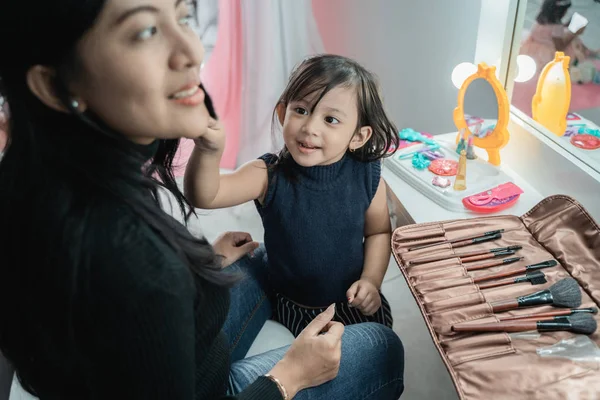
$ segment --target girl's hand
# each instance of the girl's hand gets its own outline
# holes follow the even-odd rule
[[[586,28],[585,26],[581,28],[577,31],[576,31],[575,35],[578,36],[583,34]]]
[[[360,279],[351,286],[347,293],[348,303],[352,306],[357,308],[365,315],[370,316],[376,313],[381,306],[381,297],[377,288],[373,283],[366,279]]]
[[[327,310],[317,316],[301,333],[292,344],[288,351],[280,362],[269,373],[277,378],[285,388],[291,399],[302,389],[318,386],[335,378],[339,371],[341,356],[341,343],[344,327],[341,323],[332,321],[335,314],[335,306],[331,305]]]
[[[226,232],[216,239],[213,245],[215,252],[223,257],[222,266],[226,267],[237,261],[246,255],[251,253],[260,246],[258,243],[254,241],[249,233],[241,232]]]
[[[202,135],[194,140],[196,147],[200,148],[203,152],[216,153],[220,155],[224,151],[225,143],[225,132],[223,124],[219,121],[212,118],[210,118],[206,132]]]

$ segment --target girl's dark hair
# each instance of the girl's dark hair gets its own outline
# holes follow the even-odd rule
[[[158,198],[159,188],[165,188],[175,197],[184,215],[189,215],[192,209],[177,186],[172,170],[178,140],[158,140],[154,155],[144,155],[142,149],[105,125],[90,112],[79,114],[70,103],[67,84],[78,72],[77,43],[93,25],[105,4],[105,0],[1,0],[0,9],[0,93],[9,105],[8,140],[0,166],[0,352],[14,362],[25,389],[35,394],[31,383],[42,379],[35,360],[54,355],[64,366],[68,363],[59,356],[71,354],[67,349],[57,348],[58,344],[70,343],[68,337],[54,337],[55,332],[45,332],[43,321],[49,318],[64,324],[68,336],[78,296],[84,291],[96,229],[89,221],[100,204],[120,204],[127,207],[164,240],[197,275],[211,282],[227,286],[234,278],[221,272],[220,260],[206,239],[193,237],[189,231],[162,210]],[[57,112],[44,105],[29,89],[26,78],[28,70],[35,65],[45,65],[56,70],[55,90],[70,113]],[[65,291],[52,293],[48,304],[61,305],[51,310],[47,304],[32,304],[30,293],[44,293],[44,285],[49,282]]]
[[[398,147],[399,141],[398,130],[388,117],[384,108],[376,77],[354,60],[338,55],[325,54],[308,57],[295,68],[290,77],[287,86],[278,101],[273,113],[273,128],[281,127],[277,110],[280,105],[287,107],[290,102],[301,100],[315,93],[319,93],[312,105],[311,113],[315,109],[320,100],[331,90],[337,87],[350,87],[356,90],[358,117],[356,131],[364,126],[371,126],[373,133],[368,142],[362,147],[348,154],[358,160],[366,162],[379,160],[393,154]],[[283,168],[287,171],[291,156],[285,145],[279,154],[275,168]]]
[[[571,6],[571,0],[545,0],[541,7],[539,12],[536,18],[537,23],[542,25],[551,24],[558,24],[562,23],[562,20]]]

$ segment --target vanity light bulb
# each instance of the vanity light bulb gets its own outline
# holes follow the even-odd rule
[[[477,71],[477,67],[475,64],[468,62],[464,62],[457,65],[454,69],[452,73],[451,78],[453,85],[459,90],[466,79]]]
[[[517,71],[518,69],[517,75],[514,82],[525,82],[533,78],[536,72],[537,67],[534,59],[527,55],[517,55]]]

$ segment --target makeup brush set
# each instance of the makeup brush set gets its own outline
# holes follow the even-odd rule
[[[523,217],[497,216],[413,225],[397,228],[392,237],[393,254],[422,313],[433,340],[450,372],[461,399],[506,398],[508,391],[513,398],[525,398],[536,389],[527,385],[551,380],[562,375],[548,372],[553,368],[568,370],[567,361],[551,361],[537,355],[536,349],[576,335],[587,335],[596,345],[600,345],[600,336],[597,332],[598,308],[600,301],[600,231],[589,215],[573,199],[557,195],[546,200]],[[579,378],[570,389],[578,391],[584,381],[600,395],[600,371],[594,370],[589,377]],[[536,339],[522,339],[513,332],[536,332]],[[560,391],[544,398],[566,398],[573,393]],[[515,376],[527,377],[521,385],[508,385]],[[470,376],[477,371],[478,378]],[[561,218],[548,218],[558,214]]]

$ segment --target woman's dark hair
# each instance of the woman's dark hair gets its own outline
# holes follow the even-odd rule
[[[561,24],[563,19],[571,5],[571,0],[545,0],[541,7],[539,12],[536,18],[537,23],[542,25],[551,24]]]
[[[77,43],[94,24],[107,0],[3,0],[0,4],[0,94],[9,104],[8,140],[0,166],[0,351],[10,360],[21,360],[16,366],[25,388],[35,394],[31,382],[39,382],[44,372],[36,368],[36,359],[53,356],[53,360],[69,365],[60,357],[71,353],[58,344],[70,343],[72,313],[77,307],[77,298],[85,289],[95,228],[90,221],[99,204],[120,204],[127,207],[164,240],[197,275],[211,282],[224,285],[230,284],[235,278],[221,272],[220,259],[205,238],[194,238],[188,230],[160,208],[158,193],[163,187],[174,195],[184,215],[189,215],[191,208],[176,184],[172,169],[179,140],[158,140],[153,156],[104,124],[90,112],[78,113],[71,104],[67,84],[78,72]],[[43,104],[29,89],[26,78],[28,70],[35,65],[45,65],[56,70],[54,90],[70,113],[56,111]],[[33,304],[29,295],[33,292],[40,293],[48,282],[65,291],[51,294],[50,304],[62,306],[51,309],[45,304]],[[54,337],[44,331],[45,313],[65,326],[65,337]]]
[[[280,105],[287,107],[290,102],[302,100],[311,95],[317,93],[316,99],[311,104],[311,112],[315,109],[320,100],[331,90],[337,87],[347,87],[354,88],[356,92],[358,113],[357,130],[364,126],[371,126],[373,133],[368,142],[362,147],[348,154],[357,160],[367,162],[379,160],[393,154],[398,147],[399,141],[398,130],[388,117],[384,108],[376,77],[354,60],[338,55],[324,54],[307,58],[296,67],[290,76],[287,86],[278,101],[273,113],[273,128],[281,126],[277,111]],[[283,167],[286,171],[291,156],[285,145],[279,155],[274,168]]]

